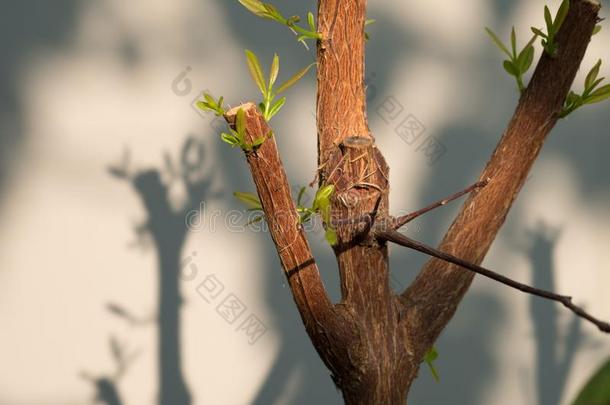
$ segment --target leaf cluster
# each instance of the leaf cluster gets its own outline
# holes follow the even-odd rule
[[[245,141],[246,129],[246,120],[244,111],[241,107],[236,114],[235,129],[229,128],[230,133],[222,133],[221,138],[224,142],[234,147],[239,146],[243,151],[248,152],[255,150],[262,145],[264,141],[272,135],[271,130],[268,134],[257,139],[251,144]]]
[[[518,89],[522,94],[525,90],[525,86],[523,81],[523,77],[530,68],[534,58],[535,51],[533,45],[536,39],[537,35],[534,35],[521,51],[517,52],[517,41],[515,29],[513,26],[511,33],[511,52],[508,48],[490,28],[486,27],[485,29],[492,40],[501,51],[508,56],[508,59],[503,61],[503,66],[507,73],[514,77],[517,83]]]
[[[292,16],[288,18],[284,17],[274,5],[258,0],[238,0],[242,5],[254,14],[260,17],[272,20],[286,26],[298,36],[297,40],[307,47],[306,40],[310,39],[314,40],[318,40],[322,38],[321,34],[317,30],[313,13],[309,12],[307,16],[308,29],[297,24],[302,20],[299,16]]]
[[[564,106],[559,116],[563,118],[584,105],[598,103],[610,98],[610,84],[607,84],[601,87],[598,86],[604,81],[605,77],[598,78],[599,73],[602,63],[601,58],[589,72],[585,81],[583,93],[580,95],[571,90],[565,101]]]
[[[279,73],[280,65],[278,54],[274,55],[268,78],[266,79],[258,58],[251,50],[245,50],[246,54],[249,71],[253,79],[263,96],[263,100],[258,104],[265,120],[270,121],[276,115],[286,102],[286,98],[282,97],[276,101],[275,98],[298,82],[309,70],[314,64],[308,66],[299,71],[276,89],[274,87]]]
[[[338,240],[336,230],[331,225],[331,198],[334,191],[334,185],[327,185],[318,189],[311,207],[304,207],[302,204],[302,199],[306,190],[306,187],[302,187],[299,192],[297,199],[297,210],[300,216],[300,223],[307,223],[315,213],[319,214],[325,224],[325,238],[330,245],[333,246],[337,244]]]
[[[544,49],[550,57],[555,57],[558,49],[556,41],[556,36],[564,21],[568,13],[570,4],[570,0],[563,0],[563,1],[554,19],[553,18],[549,8],[545,5],[544,12],[544,16],[546,27],[546,33],[535,27],[531,27],[532,32],[536,35],[542,38],[541,42]]]
[[[220,97],[217,102],[213,96],[208,93],[203,94],[204,99],[202,102],[201,100],[196,103],[197,107],[204,111],[209,111],[214,112],[216,116],[220,116],[224,115],[225,111],[223,107],[223,103],[224,97]]]

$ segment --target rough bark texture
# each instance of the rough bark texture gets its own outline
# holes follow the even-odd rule
[[[333,219],[370,218],[368,222],[347,222],[337,228],[339,242],[334,248],[340,273],[342,300],[333,306],[327,295],[298,218],[288,182],[273,137],[266,140],[259,149],[246,154],[270,231],[296,303],[312,343],[329,369],[347,404],[403,404],[424,355],[450,320],[473,278],[471,273],[439,260],[429,262],[413,284],[400,295],[393,294],[389,285],[388,250],[381,232],[372,231],[392,220],[388,213],[389,171],[385,160],[375,145],[367,124],[364,79],[364,24],[366,13],[366,0],[320,0],[318,22],[323,39],[318,42],[318,98],[317,102],[319,178],[320,185],[335,184],[332,205]],[[590,0],[572,0],[570,10],[557,38],[559,50],[555,58],[543,55],[508,127],[480,179],[492,179],[483,190],[476,192],[466,203],[438,249],[475,263],[480,263],[491,245],[558,115],[581,62],[597,20],[599,4]],[[252,142],[271,131],[253,103],[241,106],[246,113],[247,142]],[[232,126],[238,109],[232,109],[224,116]]]
[[[525,182],[529,172],[546,138],[557,122],[561,108],[573,82],[588,45],[597,20],[600,6],[596,1],[571,1],[570,11],[557,37],[559,49],[554,59],[545,53],[541,58],[528,87],[521,99],[510,123],[480,178],[492,180],[485,188],[471,196],[464,205],[440,245],[439,250],[452,254],[475,264],[481,263],[500,229],[516,196]],[[472,282],[473,274],[458,267],[439,260],[430,260],[412,284],[402,296],[412,304],[409,309],[409,322],[418,332],[418,341],[425,346],[433,343],[452,317],[460,301]]]

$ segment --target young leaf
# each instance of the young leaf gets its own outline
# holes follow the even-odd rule
[[[434,378],[437,383],[440,382],[440,376],[433,363],[437,359],[439,355],[438,352],[435,347],[431,347],[425,355],[424,357],[424,361],[429,367],[432,374]]]
[[[365,26],[366,26],[376,23],[376,20],[374,19],[368,19],[366,20],[365,21]]]
[[[266,17],[267,13],[264,5],[261,1],[257,0],[239,0],[239,1],[243,6],[256,15],[260,17]]]
[[[593,31],[592,36],[595,35],[601,31],[602,27],[601,25],[597,25],[597,27],[596,25]]]
[[[554,33],[557,33],[562,25],[567,15],[569,10],[570,0],[563,0],[563,1],[557,13],[553,26]]]
[[[260,65],[259,61],[257,57],[254,53],[249,50],[245,50],[246,55],[249,69],[251,75],[253,79],[259,88],[264,97],[267,92],[263,72]]]
[[[304,186],[300,188],[297,199],[297,206],[301,206],[301,202],[303,197],[306,190],[306,187]]]
[[[245,113],[244,111],[241,107],[237,112],[236,117],[235,126],[237,134],[239,134],[243,141],[243,137],[245,133],[246,122]]]
[[[531,67],[534,57],[534,51],[535,53],[534,46],[530,45],[523,49],[523,50],[518,57],[517,62],[521,74],[525,73]]]
[[[259,198],[255,195],[251,193],[239,192],[234,192],[233,195],[251,209],[263,210],[262,209],[262,205]]]
[[[234,147],[235,146],[239,145],[239,140],[234,136],[226,133],[222,133],[221,136],[222,141]]]
[[[269,78],[269,84],[267,88],[272,89],[273,85],[277,79],[277,78],[279,71],[279,58],[277,54],[274,54],[274,56],[270,71]]]
[[[518,67],[516,67],[510,60],[506,60],[503,62],[503,66],[507,73],[508,73],[511,75],[516,77],[519,76],[519,72]]]
[[[315,21],[314,16],[312,12],[309,12],[308,15],[308,23],[311,30],[312,31],[316,31]]]
[[[512,55],[512,60],[517,59],[516,39],[516,32],[514,26],[512,27],[511,36]]]
[[[533,27],[531,27],[532,32],[536,35],[541,37],[542,38],[547,38],[547,36],[544,32],[537,28]]]
[[[286,97],[283,97],[273,104],[269,111],[267,119],[268,121],[272,119],[279,111],[282,108],[286,101]]]
[[[332,227],[331,229],[330,227],[326,229],[325,234],[325,238],[327,241],[331,246],[335,246],[338,242],[338,237],[336,232]]]
[[[334,191],[334,185],[326,185],[318,190],[315,197],[314,206],[316,201],[319,201],[328,200]]]
[[[554,37],[555,32],[554,29],[553,21],[552,16],[548,7],[549,6],[545,6],[544,11],[544,16],[547,27],[547,32],[549,37]]]
[[[512,57],[512,56],[506,47],[498,37],[490,28],[486,27],[484,28],[492,40],[501,51],[510,57]]]
[[[602,59],[599,59],[595,66],[594,66],[588,74],[585,81],[585,92],[593,88],[593,85],[597,78],[602,63]]]
[[[285,91],[289,88],[293,86],[295,84],[308,72],[311,67],[315,65],[315,63],[314,63],[297,72],[293,77],[292,77],[280,86],[275,94],[279,94]]]
[[[584,104],[591,104],[598,103],[607,99],[610,98],[610,84],[603,86],[592,93],[584,100]]]

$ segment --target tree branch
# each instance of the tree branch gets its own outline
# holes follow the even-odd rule
[[[445,253],[422,243],[414,240],[396,231],[386,231],[378,233],[377,238],[395,243],[402,246],[413,249],[418,251],[464,268],[474,273],[479,274],[525,293],[561,303],[572,311],[577,315],[593,323],[603,332],[610,333],[610,324],[606,322],[601,321],[589,314],[583,309],[573,304],[571,297],[558,294],[530,286],[516,281],[480,266],[461,259],[450,254]]]
[[[591,38],[592,33],[598,19],[600,4],[592,0],[571,0],[568,14],[557,36],[558,50],[555,58],[543,53],[528,87],[521,98],[510,124],[479,179],[493,178],[492,182],[467,200],[442,241],[438,250],[459,257],[473,264],[480,264],[500,229],[538,154],[547,136],[557,121],[565,99],[573,82]],[[453,316],[461,300],[471,284],[474,274],[455,265],[434,258],[426,264],[414,282],[401,294],[406,302],[415,303],[407,309],[405,322],[409,329],[421,330],[422,351],[431,346]]]
[[[421,209],[400,217],[396,218],[393,230],[394,229],[398,229],[406,224],[411,221],[433,210],[457,199],[476,190],[485,186],[489,183],[489,179],[485,179],[474,184],[463,190],[443,199],[433,203]]]
[[[322,281],[316,264],[300,223],[285,171],[281,161],[274,136],[270,136],[257,150],[245,153],[271,235],[275,245],[295,301],[308,333],[314,338],[322,333],[325,326],[332,321],[334,310]],[[246,118],[246,142],[252,144],[255,140],[267,135],[271,129],[254,104],[248,103],[232,109],[225,114],[225,119],[234,129],[237,111],[243,108]]]

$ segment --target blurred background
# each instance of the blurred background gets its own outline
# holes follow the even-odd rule
[[[267,233],[246,229],[243,208],[232,196],[232,191],[254,191],[243,156],[218,140],[219,122],[193,108],[204,89],[234,105],[260,97],[245,68],[244,47],[255,51],[267,67],[275,51],[281,58],[280,81],[314,60],[315,51],[305,49],[285,27],[256,18],[233,0],[95,0],[23,0],[3,3],[0,28],[0,405],[145,404],[341,404],[340,395],[307,339]],[[506,40],[514,23],[522,45],[530,38],[529,26],[543,26],[542,3],[523,0],[420,1],[370,0],[369,16],[378,22],[368,27],[367,77],[370,125],[391,167],[391,204],[394,212],[414,210],[467,186],[476,179],[513,113],[518,98],[516,87],[501,67],[502,56],[482,29],[488,25]],[[413,404],[569,404],[590,374],[610,356],[610,341],[589,324],[580,322],[562,308],[477,278],[456,316],[438,342],[440,384],[424,365],[410,395]],[[610,320],[610,257],[610,194],[609,123],[610,103],[585,107],[557,125],[484,265],[518,280],[571,295],[595,315]],[[315,74],[311,73],[288,93],[288,103],[273,122],[284,162],[294,189],[313,180],[316,165]],[[436,245],[459,207],[459,203],[428,214],[407,230],[411,236]],[[391,251],[393,288],[405,288],[427,258],[417,253],[395,248]],[[610,76],[610,30],[606,26],[591,44],[575,86],[580,90],[587,71],[602,57],[602,76]],[[320,232],[309,234],[332,298],[339,299],[336,262]],[[286,16],[316,10],[317,2],[274,1]]]

